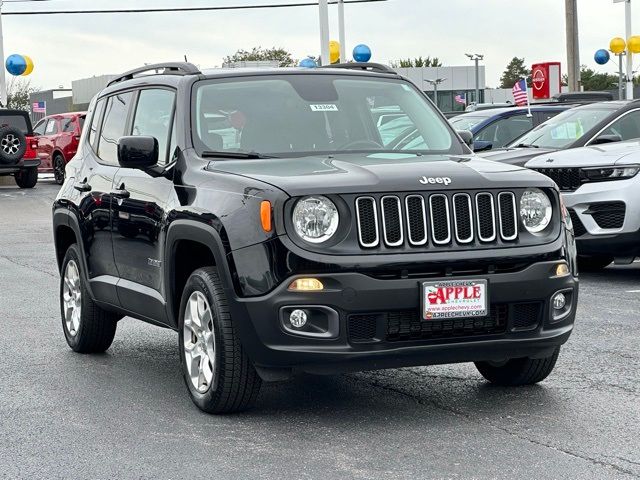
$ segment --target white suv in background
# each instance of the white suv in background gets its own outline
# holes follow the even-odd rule
[[[640,140],[633,140],[547,153],[531,159],[525,166],[551,177],[558,185],[572,220],[577,242],[580,267],[586,270],[600,270],[615,260],[617,264],[628,264],[640,255],[640,165]]]

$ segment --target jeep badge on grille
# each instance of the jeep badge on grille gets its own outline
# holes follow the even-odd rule
[[[424,176],[418,180],[420,183],[425,185],[430,184],[443,184],[447,186],[452,182],[451,178],[447,177],[428,177]]]

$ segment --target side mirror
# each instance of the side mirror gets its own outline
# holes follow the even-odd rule
[[[159,153],[159,147],[157,139],[151,136],[127,136],[119,138],[118,147],[118,159],[120,166],[124,168],[143,169],[152,167],[158,163]]]
[[[473,145],[473,151],[476,152],[480,152],[490,150],[494,147],[493,146],[492,142],[484,140],[476,140]]]
[[[472,132],[468,130],[458,130],[457,132],[458,134],[467,146],[473,150],[474,141]]]
[[[619,135],[615,134],[604,134],[595,138],[595,140],[591,143],[594,144],[601,144],[618,142],[622,141],[622,139]]]

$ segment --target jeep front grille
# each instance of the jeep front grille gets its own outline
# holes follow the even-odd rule
[[[545,175],[552,179],[558,186],[561,191],[575,191],[583,184],[579,168],[537,168],[536,171]]]
[[[383,245],[388,248],[407,246],[416,247],[430,245],[437,247],[454,243],[461,246],[467,246],[473,244],[489,244],[497,241],[512,242],[518,238],[518,212],[516,206],[516,198],[513,192],[506,191],[497,193],[483,192],[470,194],[461,192],[452,194],[436,193],[429,194],[385,195],[378,198],[371,196],[357,197],[356,202],[356,215],[360,247],[373,248]]]

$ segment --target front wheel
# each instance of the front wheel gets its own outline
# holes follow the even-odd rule
[[[478,370],[485,379],[494,384],[504,386],[518,386],[535,384],[543,380],[551,373],[555,366],[560,350],[559,346],[551,356],[545,358],[537,359],[526,358],[512,359],[503,364],[498,365],[491,362],[476,362],[475,364]]]
[[[261,379],[243,349],[232,321],[225,293],[215,268],[204,268],[196,270],[189,278],[182,295],[179,320],[179,350],[184,379],[193,401],[201,410],[210,413],[231,413],[245,410],[254,406],[261,384]]]
[[[21,169],[14,177],[16,184],[23,189],[33,188],[37,184],[38,178],[38,171],[37,167],[29,167]]]

